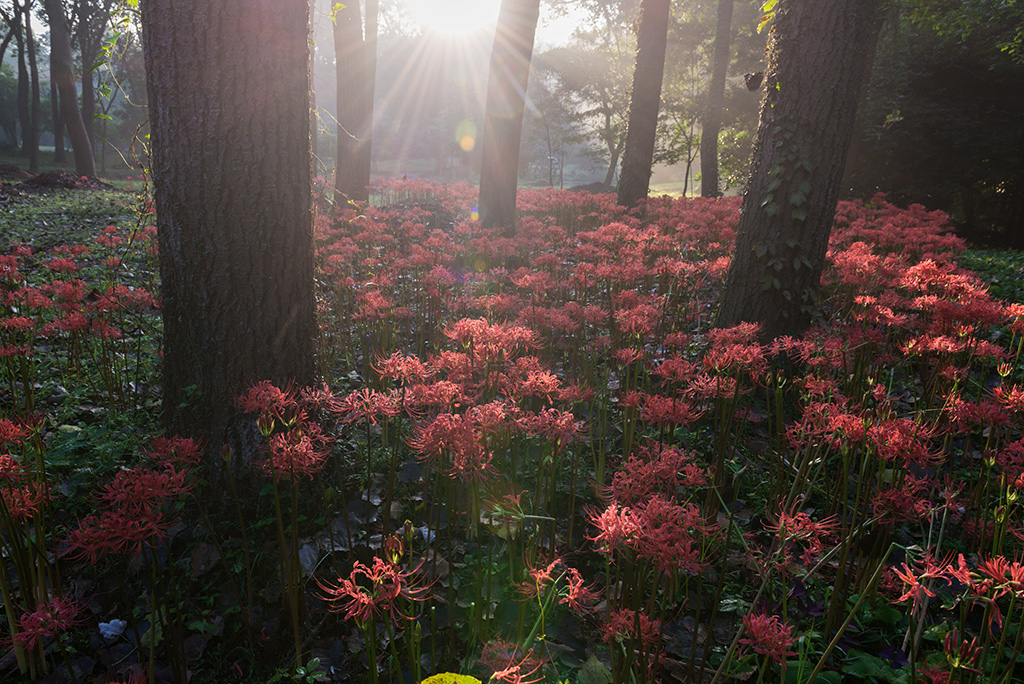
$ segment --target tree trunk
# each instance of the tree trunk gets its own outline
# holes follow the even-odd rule
[[[94,129],[95,113],[95,92],[93,80],[93,72],[89,71],[89,67],[95,60],[95,55],[91,56],[92,61],[86,61],[87,55],[83,55],[83,72],[81,78],[81,115],[86,134],[95,155],[97,148],[97,142]]]
[[[31,23],[31,11],[25,11],[25,32],[29,63],[31,89],[30,128],[28,142],[29,170],[33,173],[39,173],[39,143],[41,120],[40,86],[35,41]]]
[[[482,150],[479,207],[481,223],[489,227],[502,227],[507,235],[512,236],[515,230],[519,151],[521,139],[525,100],[534,41],[539,15],[539,0],[502,0],[490,59],[485,116],[481,143]]]
[[[54,163],[62,164],[67,162],[67,157],[64,144],[64,131],[63,120],[60,113],[59,100],[59,96],[54,79],[51,78],[50,83],[51,109],[51,115],[53,123],[54,145],[54,155],[53,159]]]
[[[73,70],[73,61],[68,28],[61,0],[45,0],[44,4],[50,28],[51,46],[51,79],[55,82],[58,91],[62,115],[75,160],[76,174],[92,178],[96,176],[93,154],[79,110]]]
[[[335,185],[336,192],[351,200],[368,201],[370,135],[366,113],[373,108],[367,106],[367,48],[364,42],[359,3],[353,2],[337,9],[335,14],[334,35],[336,61],[338,132]]]
[[[18,116],[21,135],[21,148],[19,155],[26,158],[29,154],[30,146],[31,124],[30,101],[30,81],[26,56],[26,42],[24,34],[24,25],[20,8],[16,5],[16,16],[19,23],[17,27],[16,39],[18,47],[18,69],[17,102]]]
[[[142,0],[142,22],[152,142],[152,164],[159,244],[164,345],[163,366],[163,420],[172,432],[206,436],[211,463],[217,463],[220,445],[244,446],[253,437],[251,422],[240,420],[232,400],[258,380],[307,385],[314,379],[315,316],[311,214],[309,0]]]
[[[721,195],[719,182],[718,143],[725,100],[725,85],[730,56],[730,30],[734,4],[734,0],[719,0],[718,5],[711,79],[709,84],[706,108],[702,129],[700,146],[701,194],[705,197],[716,197]]]
[[[626,140],[618,189],[618,205],[634,207],[648,195],[651,175],[666,51],[668,25],[671,5],[671,0],[643,0],[640,11],[636,61],[632,86]]]
[[[716,324],[723,328],[743,322],[760,323],[762,340],[801,333],[808,325],[815,306],[857,102],[874,31],[879,30],[875,18],[878,0],[810,0],[781,3],[771,29],[770,59],[766,76],[751,179],[743,203],[735,248]]]
[[[624,143],[621,138],[616,145],[610,151],[610,158],[603,184],[608,188],[612,187],[615,181],[615,176]]]
[[[372,148],[374,105],[377,64],[379,9],[379,0],[365,0],[365,30],[364,55],[366,75],[364,87],[365,89],[363,105],[363,128],[366,139],[360,158],[361,167],[360,171],[366,185],[369,186],[372,172]]]

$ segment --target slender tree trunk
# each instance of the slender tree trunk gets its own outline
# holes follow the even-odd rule
[[[39,173],[39,142],[41,123],[41,100],[39,77],[35,41],[31,23],[31,11],[25,11],[25,32],[30,73],[31,93],[29,144],[29,170],[33,173]]]
[[[152,142],[152,162],[160,256],[162,311],[164,323],[163,418],[170,431],[206,436],[212,465],[219,461],[219,447],[225,443],[243,447],[254,438],[252,422],[239,418],[232,400],[256,381],[307,384],[314,380],[315,315],[311,210],[309,16],[309,0],[142,0],[142,22]]]
[[[507,235],[513,235],[515,231],[519,152],[526,93],[535,34],[539,16],[539,0],[502,0],[490,61],[483,132],[479,208],[482,225],[490,227],[502,227]]]
[[[31,128],[30,95],[30,79],[28,71],[24,25],[21,20],[22,13],[18,10],[17,14],[19,23],[16,38],[18,46],[18,69],[17,102],[18,114],[21,137],[21,148],[19,155],[23,157],[29,157]]]
[[[91,178],[96,176],[93,153],[79,110],[73,70],[73,61],[67,24],[61,0],[45,0],[44,5],[48,18],[51,40],[51,79],[55,82],[59,95],[61,111],[73,152],[77,174]]]
[[[737,230],[737,240],[716,324],[723,328],[743,322],[760,323],[762,341],[785,335],[798,335],[809,323],[814,310],[858,98],[876,23],[877,0],[815,0],[780,3],[771,30],[770,59],[766,75],[752,174]]]
[[[95,154],[98,148],[94,127],[96,102],[93,78],[95,74],[88,69],[95,60],[95,55],[90,56],[91,61],[86,59],[87,55],[83,55],[83,72],[81,78],[81,116],[88,140]]]
[[[369,163],[369,133],[366,128],[367,96],[366,46],[363,38],[362,21],[358,2],[352,2],[338,9],[335,14],[334,35],[336,61],[338,138],[335,184],[336,192],[350,199],[364,202],[368,200]]]
[[[671,6],[671,0],[642,0],[637,41],[638,46],[631,95],[629,115],[621,175],[618,187],[618,205],[633,207],[648,195],[651,175],[666,51],[668,25]]]
[[[54,79],[51,76],[50,83],[51,107],[51,115],[53,123],[54,145],[54,154],[53,161],[60,164],[65,163],[67,159],[64,143],[64,127],[59,104],[59,96]]]
[[[606,187],[612,187],[615,181],[615,175],[617,170],[620,157],[623,149],[624,142],[621,138],[618,143],[610,151],[610,157],[608,166],[606,171],[606,175],[603,182]]]
[[[721,195],[718,158],[718,143],[725,100],[725,85],[730,56],[730,31],[734,4],[734,0],[719,0],[718,5],[711,78],[708,89],[706,109],[702,128],[700,146],[701,194],[705,197],[716,197]]]

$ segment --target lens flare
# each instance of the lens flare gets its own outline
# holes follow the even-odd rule
[[[456,125],[455,132],[455,139],[458,143],[461,149],[466,152],[471,152],[474,148],[477,135],[476,126],[472,121],[466,120],[462,120]]]

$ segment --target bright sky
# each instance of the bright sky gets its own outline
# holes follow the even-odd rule
[[[406,4],[412,20],[426,30],[462,36],[482,29],[491,30],[497,19],[501,0],[406,0]],[[549,46],[566,42],[571,32],[579,23],[579,18],[571,15],[552,20],[546,18],[543,8],[537,32],[536,41],[539,46]]]

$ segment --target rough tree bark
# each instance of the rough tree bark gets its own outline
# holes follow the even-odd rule
[[[142,21],[152,142],[152,163],[160,254],[162,313],[164,322],[163,419],[172,432],[206,436],[212,464],[222,444],[244,445],[248,433],[234,408],[232,399],[259,380],[306,385],[314,379],[315,317],[311,210],[309,16],[309,0],[142,0]]]
[[[702,126],[700,145],[701,193],[703,197],[716,197],[721,195],[719,180],[718,143],[725,100],[725,86],[727,71],[730,59],[730,31],[734,4],[734,0],[719,0],[718,4],[711,77],[708,89],[706,109]]]
[[[364,41],[362,20],[358,2],[353,2],[337,9],[334,18],[334,36],[336,64],[338,138],[336,164],[335,191],[353,200],[367,201],[370,172],[373,85],[369,80],[369,41]]]
[[[525,100],[536,29],[538,21],[540,0],[502,0],[490,59],[484,127],[481,140],[482,150],[479,207],[481,224],[488,227],[502,227],[508,236],[515,233],[518,164]]]
[[[61,0],[45,0],[44,5],[50,29],[51,53],[51,79],[56,83],[59,96],[62,117],[72,149],[76,170],[79,175],[94,178],[96,174],[93,154],[78,105],[68,25]]]
[[[643,0],[640,9],[636,60],[632,86],[627,132],[618,190],[618,205],[633,207],[647,196],[649,189],[665,60],[668,26],[671,4],[670,0]]]
[[[723,328],[743,322],[760,323],[762,340],[801,333],[809,324],[815,305],[858,98],[874,30],[878,30],[876,19],[878,0],[790,0],[780,3],[771,29],[770,58],[767,70],[751,178],[743,202],[735,249],[716,323]]]

